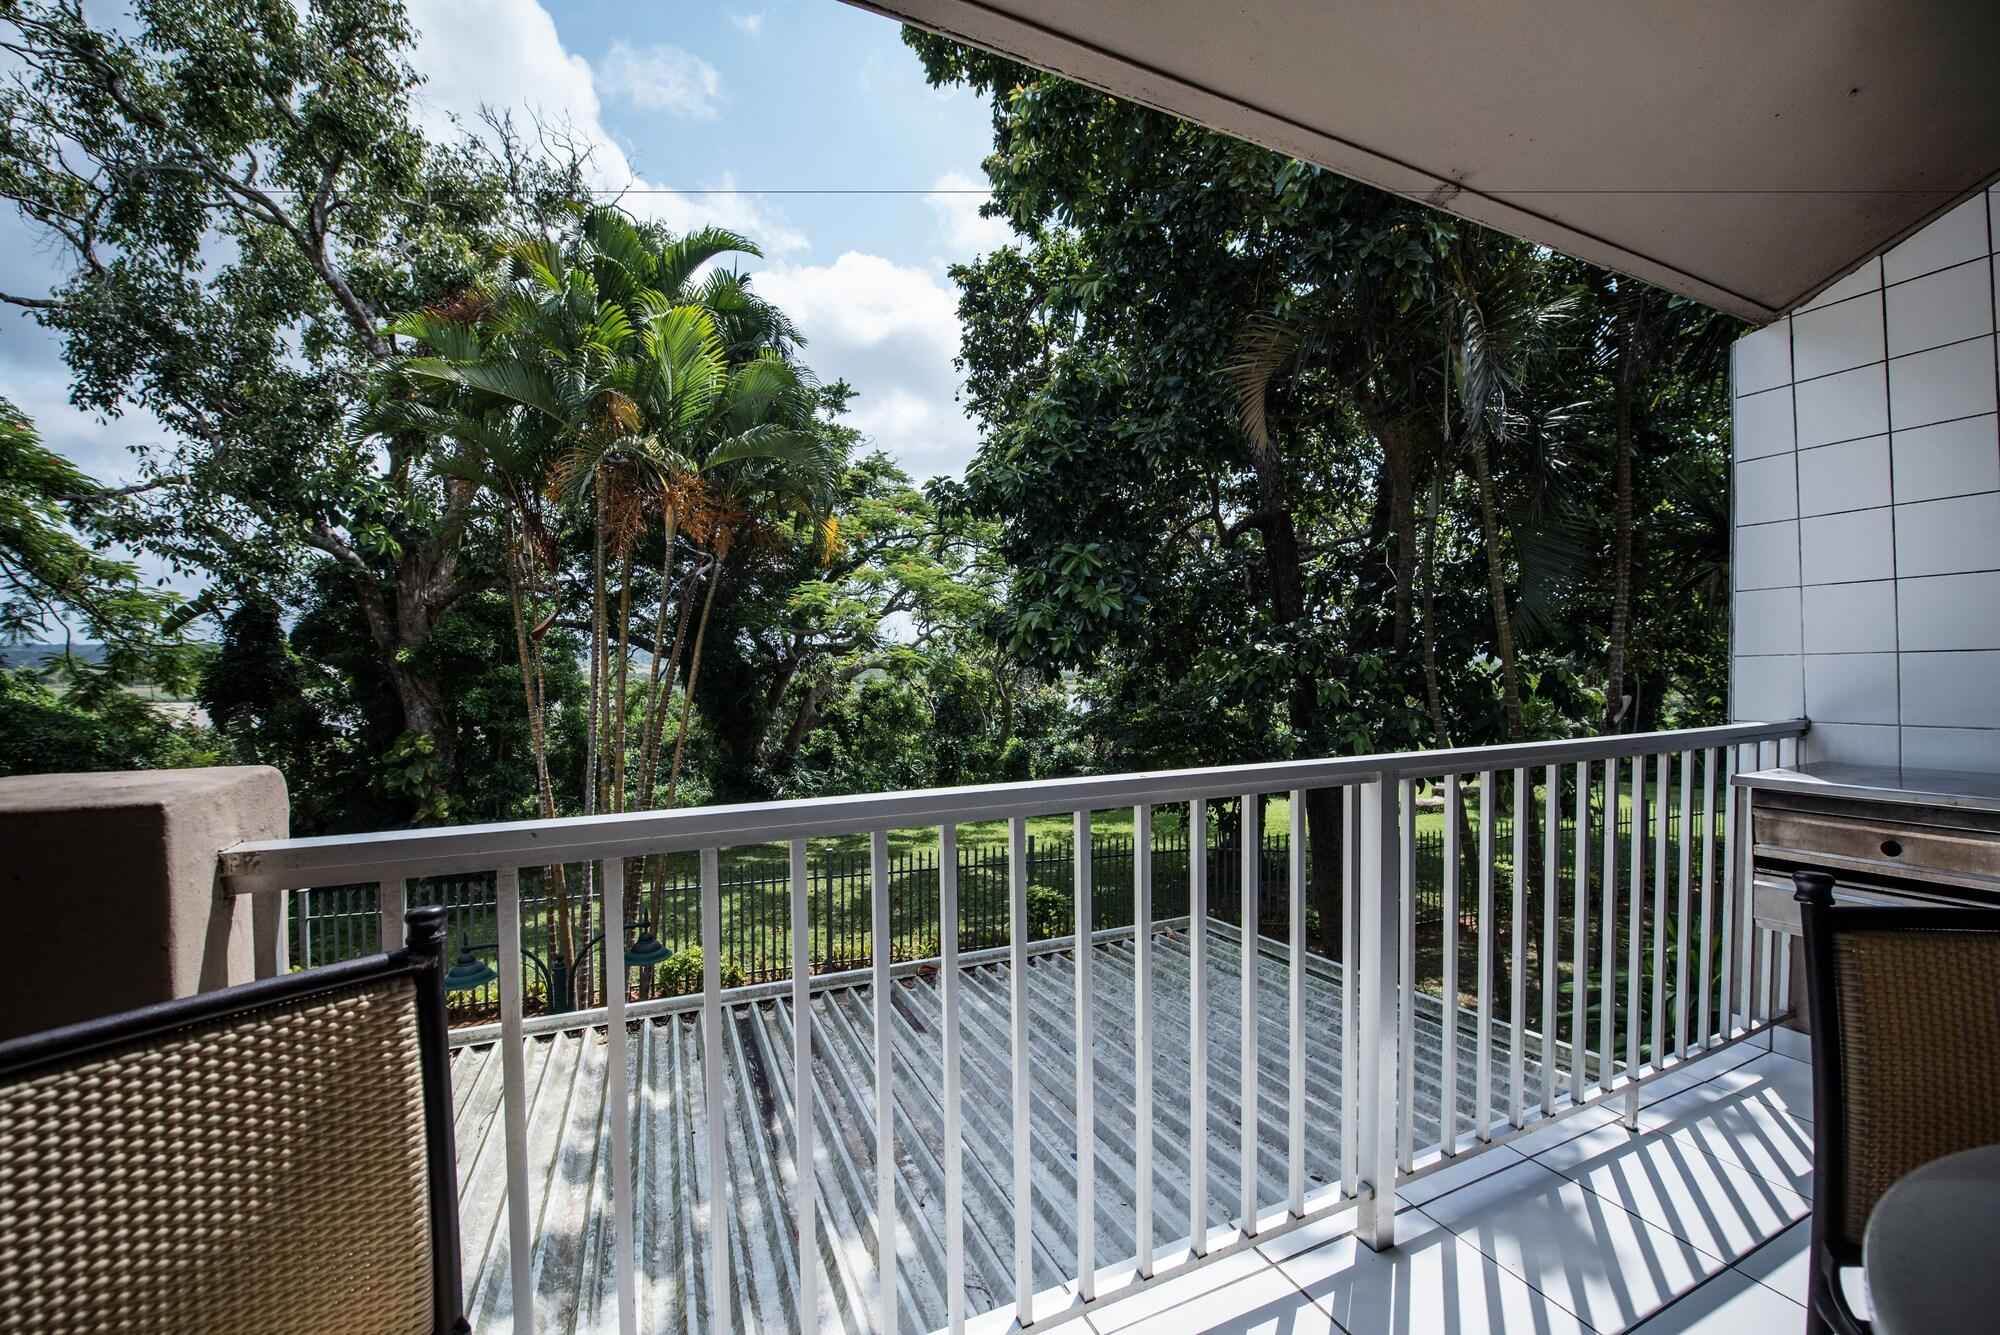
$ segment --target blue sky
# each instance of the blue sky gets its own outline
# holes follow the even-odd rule
[[[979,164],[991,139],[987,107],[968,92],[930,90],[894,23],[832,0],[765,0],[752,4],[687,0],[408,0],[420,37],[411,60],[427,80],[418,111],[427,128],[446,134],[485,105],[508,111],[523,125],[538,117],[594,144],[599,186],[631,190],[625,205],[681,229],[713,221],[749,234],[766,255],[747,264],[761,290],[792,313],[808,337],[807,359],[824,378],[847,378],[858,391],[853,421],[919,478],[962,470],[976,435],[955,403],[958,326],[947,268],[1006,239],[1005,226],[976,216],[980,195],[935,192],[984,186]],[[128,444],[159,437],[160,427],[140,412],[102,422],[68,407],[67,380],[55,340],[17,311],[0,311],[0,390],[36,420],[49,444],[107,482],[131,479]],[[0,218],[0,290],[37,291],[53,281],[52,257],[11,213]],[[754,191],[915,191],[901,194],[646,194],[666,188]]]
[[[961,90],[931,90],[894,23],[832,0],[763,0],[759,3],[665,0],[636,5],[599,0],[412,0],[410,15],[423,34],[413,61],[429,81],[422,100],[428,120],[470,116],[482,102],[569,127],[599,145],[595,168],[605,189],[631,187],[625,205],[683,228],[709,220],[733,227],[757,241],[765,258],[747,263],[762,291],[794,315],[809,339],[806,358],[824,378],[846,378],[858,390],[853,421],[918,478],[962,470],[976,435],[955,404],[958,327],[947,267],[1006,239],[1006,226],[976,215],[983,181],[979,164],[991,141],[985,101]],[[642,191],[719,189],[771,193],[647,194]]]

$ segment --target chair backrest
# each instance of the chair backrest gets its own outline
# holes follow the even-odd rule
[[[320,1329],[417,1333],[462,1330],[456,1191],[441,970],[443,909],[413,911],[405,950],[189,998],[0,1045],[0,1331],[140,1330],[222,1332]]]
[[[1869,1216],[1883,1193],[1907,1172],[1948,1154],[2000,1141],[2000,910],[1920,906],[1833,905],[1830,879],[1803,872],[1799,895],[1805,932],[1814,1045],[1816,1205],[1826,1209],[1827,1240],[1857,1255]]]

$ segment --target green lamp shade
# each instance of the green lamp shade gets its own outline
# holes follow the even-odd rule
[[[626,967],[632,968],[657,966],[670,958],[671,953],[659,942],[651,927],[642,929],[625,956]]]
[[[444,979],[446,990],[452,992],[476,990],[494,981],[498,976],[495,970],[483,960],[473,955],[469,948],[462,948],[457,961],[446,973]]]

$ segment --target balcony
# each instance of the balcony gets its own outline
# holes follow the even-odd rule
[[[466,1275],[474,1324],[481,1329],[1001,1329],[1085,1321],[1088,1328],[1334,1329],[1629,1328],[1687,1292],[1788,1301],[1729,1268],[1807,1212],[1806,1066],[1772,1047],[1771,1024],[1789,1005],[1788,961],[1742,894],[1731,772],[1791,759],[1804,724],[1744,724],[1685,732],[238,846],[221,855],[226,890],[272,905],[289,890],[373,882],[386,919],[436,877],[491,873],[498,941],[498,1022],[458,1030],[454,1069]],[[590,1011],[526,1015],[521,951],[523,871],[590,866],[599,922],[626,922],[626,859],[694,854],[704,978],[697,995],[642,998],[615,987]],[[870,846],[871,940],[895,941],[888,832],[924,830],[939,850],[933,959],[873,952],[866,968],[821,973],[809,911],[815,842],[861,834]],[[776,844],[788,853],[790,978],[724,988],[722,862],[727,849]],[[1006,943],[962,949],[958,837],[995,821],[1007,836]],[[1027,819],[1067,813],[1074,831],[1066,934],[1038,936],[1030,922]],[[1132,812],[1129,885],[1098,885],[1091,812]],[[1419,796],[1441,794],[1442,859],[1419,859]],[[1339,886],[1313,885],[1309,853],[1319,838],[1335,841]],[[1156,819],[1210,855],[1162,860]],[[1329,791],[1338,830],[1309,830],[1307,793]],[[626,977],[623,934],[606,934],[602,978]],[[1282,810],[1288,855],[1276,868],[1259,851]]]

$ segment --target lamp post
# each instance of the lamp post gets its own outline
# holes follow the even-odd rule
[[[558,953],[546,964],[535,952],[522,948],[521,955],[535,966],[546,988],[548,1014],[566,1013],[574,1008],[573,976],[580,971],[590,952],[604,944],[604,933],[599,933],[580,951],[573,967]],[[444,981],[448,992],[474,991],[497,979],[497,972],[475,952],[498,950],[497,943],[461,943],[457,960],[447,972]],[[626,969],[653,967],[671,958],[671,954],[658,939],[648,921],[625,924],[628,929],[636,927],[639,934],[626,951]]]

